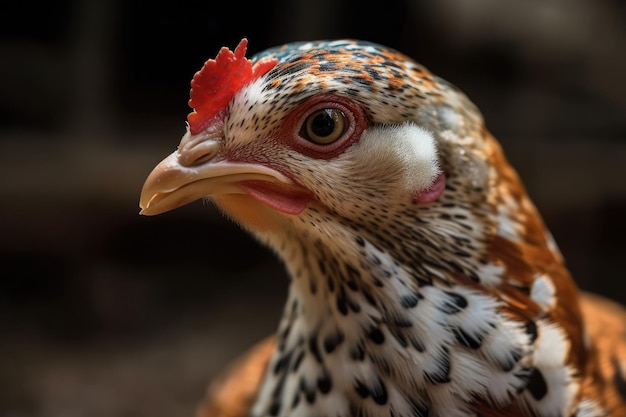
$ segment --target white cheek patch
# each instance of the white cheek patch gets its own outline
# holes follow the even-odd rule
[[[359,155],[359,159],[368,161],[369,169],[396,175],[395,182],[404,191],[415,193],[429,188],[435,181],[441,172],[438,160],[438,154],[434,136],[428,131],[411,122],[398,125],[382,125],[371,128],[364,132],[355,150]]]

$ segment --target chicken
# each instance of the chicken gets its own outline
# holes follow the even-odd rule
[[[199,416],[420,417],[495,416],[577,417],[626,416],[626,314],[623,308],[605,300],[579,293],[553,239],[475,106],[457,89],[401,53],[375,44],[346,40],[287,44],[246,60],[246,39],[233,51],[223,48],[214,60],[208,60],[192,81],[188,129],[175,152],[158,164],[146,180],[139,203],[145,216],[164,212],[207,196],[229,217],[278,253],[290,274],[289,293],[277,334],[255,348],[210,389]]]

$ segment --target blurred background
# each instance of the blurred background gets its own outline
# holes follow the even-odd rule
[[[473,0],[439,0],[366,2],[354,0],[219,2],[180,0],[176,2],[69,0],[5,2],[0,6],[0,371],[0,417],[147,416],[191,416],[210,378],[232,358],[276,327],[285,293],[287,278],[275,257],[202,202],[151,219],[138,216],[138,197],[144,179],[153,166],[176,147],[184,131],[190,78],[223,45],[234,47],[242,37],[249,37],[249,54],[289,41],[344,37],[367,39],[400,49],[464,90],[484,113],[489,128],[499,138],[553,232],[580,286],[626,303],[626,277],[623,264],[626,241],[626,3],[618,0]]]

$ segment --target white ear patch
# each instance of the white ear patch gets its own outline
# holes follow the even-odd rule
[[[394,182],[404,191],[411,193],[424,190],[430,187],[441,172],[438,161],[438,155],[434,137],[430,132],[411,122],[398,125],[382,125],[371,128],[364,132],[358,144],[358,152],[363,158],[369,160],[371,170],[376,169],[380,172],[393,173],[396,177]]]

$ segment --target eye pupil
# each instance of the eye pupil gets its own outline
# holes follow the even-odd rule
[[[332,134],[335,129],[335,119],[333,118],[332,109],[324,109],[318,114],[314,117],[311,123],[311,131],[317,136],[322,138],[327,137]]]
[[[320,145],[324,145],[332,143],[341,138],[345,131],[346,127],[346,116],[342,111],[336,108],[326,108],[315,111],[308,116],[300,132],[301,136],[310,141]]]

